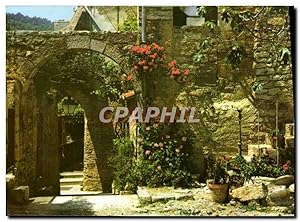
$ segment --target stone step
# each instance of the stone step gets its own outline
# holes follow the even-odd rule
[[[82,185],[83,182],[83,178],[61,178],[60,180],[60,184],[61,186],[64,185]]]
[[[82,190],[82,186],[78,185],[75,185],[69,186],[64,185],[60,187],[60,194],[63,195],[77,195],[75,196],[82,195],[97,195],[103,193],[100,191],[84,191]]]
[[[64,172],[60,173],[60,176],[64,178],[82,178],[83,176],[83,172],[81,171],[74,171],[72,172]]]

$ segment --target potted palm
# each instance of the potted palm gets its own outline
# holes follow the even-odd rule
[[[224,203],[227,199],[229,191],[229,176],[226,170],[226,161],[219,159],[215,164],[215,166],[213,172],[212,171],[213,176],[213,180],[208,183],[208,186],[211,191],[213,200],[218,203]]]

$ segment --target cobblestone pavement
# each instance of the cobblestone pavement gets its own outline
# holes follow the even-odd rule
[[[13,216],[83,216],[203,216],[207,217],[224,216],[294,216],[292,213],[292,209],[285,207],[279,207],[271,206],[265,207],[254,204],[243,205],[240,203],[231,201],[230,203],[222,204],[217,204],[212,201],[209,193],[204,189],[193,189],[192,191],[194,198],[186,200],[170,200],[166,202],[157,202],[143,206],[139,205],[139,203],[137,195],[104,195],[82,196],[68,196],[46,197],[40,197],[34,198],[30,204],[22,206],[8,205],[8,215]]]

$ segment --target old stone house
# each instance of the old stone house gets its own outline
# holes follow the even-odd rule
[[[208,105],[216,119],[204,121],[206,127],[200,126],[202,130],[197,137],[197,141],[192,153],[191,160],[200,175],[204,171],[203,158],[203,150],[208,149],[208,139],[222,145],[218,148],[223,152],[237,153],[239,140],[239,122],[237,108],[242,110],[241,121],[242,125],[241,144],[243,154],[248,155],[248,146],[261,144],[271,150],[276,148],[270,139],[270,129],[275,129],[276,119],[276,100],[280,104],[278,114],[278,127],[283,131],[286,123],[294,123],[293,77],[291,64],[285,65],[280,64],[275,67],[269,64],[268,59],[270,55],[269,48],[275,31],[284,21],[278,21],[276,15],[252,26],[254,32],[263,29],[263,39],[250,35],[243,35],[239,40],[249,51],[253,51],[253,57],[247,59],[238,70],[233,70],[220,58],[224,57],[222,50],[222,42],[205,26],[200,21],[194,26],[188,17],[182,16],[186,21],[182,23],[175,21],[178,17],[174,13],[184,14],[173,7],[146,7],[146,33],[147,41],[162,44],[169,42],[166,51],[169,57],[181,64],[187,65],[195,75],[193,81],[199,88],[189,93],[200,100],[195,104],[201,112],[206,111]],[[126,47],[141,42],[139,32],[96,32],[82,31],[91,29],[90,18],[84,20],[85,9],[81,7],[76,12],[69,24],[60,31],[56,32],[19,32],[13,33],[7,32],[7,123],[8,140],[7,147],[7,164],[16,168],[15,172],[16,184],[29,186],[31,195],[37,195],[39,191],[38,178],[42,178],[43,185],[52,187],[53,194],[59,194],[59,168],[60,164],[58,134],[57,97],[49,92],[38,93],[39,87],[38,79],[42,78],[42,73],[38,72],[41,66],[46,63],[54,56],[65,53],[71,50],[90,50],[98,52],[111,59],[119,65],[125,74],[130,70],[126,58]],[[80,89],[66,88],[65,93],[70,95],[80,103],[85,111],[84,140],[84,181],[83,186],[85,190],[99,190],[110,193],[112,178],[112,173],[107,164],[107,157],[112,150],[113,126],[103,126],[98,120],[98,111],[103,107],[109,105],[106,98],[93,98],[81,92]],[[189,106],[186,94],[180,92],[181,86],[168,80],[152,82],[153,104],[159,106],[166,106],[175,104],[179,106]],[[198,45],[207,37],[213,39],[215,45],[207,60],[200,64],[194,64],[193,57]],[[233,34],[229,27],[217,17],[218,31],[224,40],[230,40]],[[253,92],[252,85],[257,80],[264,84],[263,91]],[[288,28],[282,31],[288,48],[290,45],[290,32]],[[202,128],[211,128],[210,134]],[[141,8],[137,14],[140,19]]]

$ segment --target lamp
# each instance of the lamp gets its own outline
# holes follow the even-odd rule
[[[68,115],[73,114],[77,105],[77,104],[69,95],[67,100],[66,98],[63,102],[63,109],[65,114]]]

